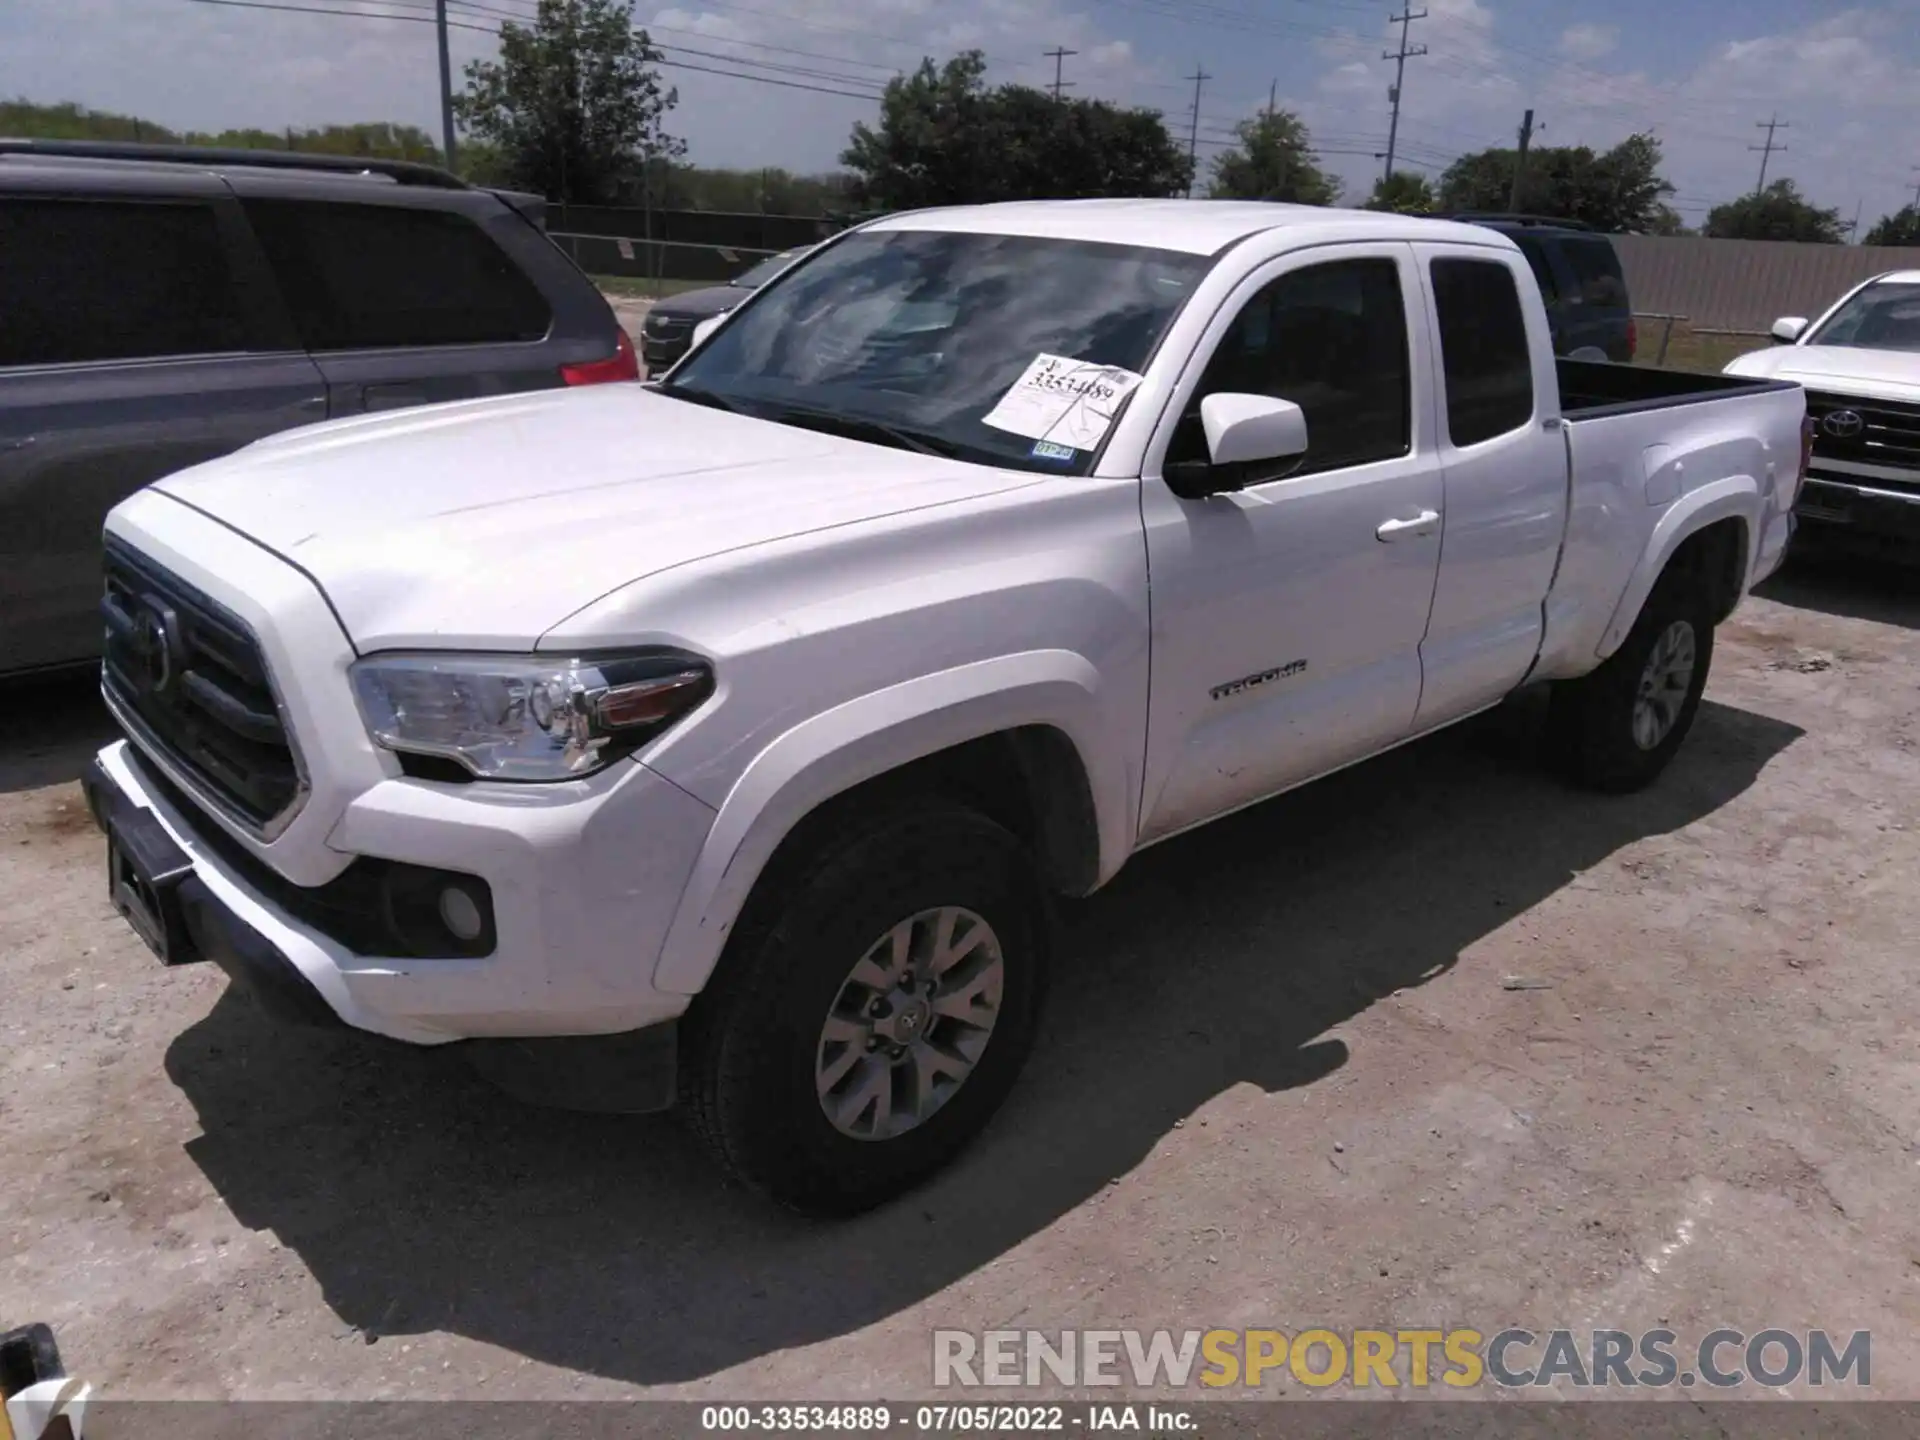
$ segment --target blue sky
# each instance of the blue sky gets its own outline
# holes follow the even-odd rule
[[[1535,108],[1540,143],[1608,145],[1641,128],[1659,134],[1688,219],[1755,184],[1762,122],[1775,112],[1786,122],[1769,176],[1791,175],[1813,197],[1867,223],[1911,198],[1920,172],[1920,0],[1851,5],[1798,0],[1619,0],[1607,9],[1566,0],[1428,0],[1411,36],[1430,53],[1408,62],[1400,150],[1406,165],[1434,175],[1456,153],[1510,140],[1526,107]],[[1216,154],[1232,123],[1264,103],[1270,86],[1309,122],[1328,163],[1359,197],[1379,172],[1386,135],[1391,4],[1346,0],[637,0],[636,14],[667,50],[683,100],[672,121],[698,162],[812,169],[831,166],[853,121],[873,114],[872,94],[893,70],[973,44],[988,52],[997,76],[1045,84],[1053,72],[1042,52],[1064,44],[1072,92],[1158,107],[1179,135],[1188,133],[1195,64],[1209,73],[1200,104],[1200,157]],[[337,18],[215,6],[195,0],[10,0],[0,11],[0,93],[138,112],[175,127],[285,126],[382,117],[437,125],[432,27],[400,18]],[[487,53],[500,17],[530,11],[534,0],[454,0],[456,59]],[[289,3],[424,19],[432,0],[282,0]]]

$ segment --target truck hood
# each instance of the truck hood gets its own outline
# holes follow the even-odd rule
[[[234,454],[157,482],[159,492],[201,511],[299,566],[322,588],[358,649],[454,646],[522,650],[575,611],[620,587],[679,565],[800,535],[1043,482],[1042,477],[960,463],[824,435],[669,399],[636,385],[611,385],[440,405],[316,425],[264,439]]]
[[[1837,390],[1870,398],[1920,401],[1920,353],[1837,346],[1782,345],[1740,356],[1726,366],[1725,373],[1792,381],[1816,390]]]

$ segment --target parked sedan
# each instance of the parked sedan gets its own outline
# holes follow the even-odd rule
[[[642,334],[642,357],[649,373],[657,376],[679,360],[691,346],[695,326],[701,321],[730,312],[748,296],[802,257],[811,247],[800,247],[772,255],[722,285],[693,290],[659,301],[649,310]]]

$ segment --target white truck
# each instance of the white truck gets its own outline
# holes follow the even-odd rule
[[[730,1171],[797,1209],[851,1214],[934,1172],[990,1119],[1027,1059],[1048,961],[1050,896],[1095,892],[1139,849],[1550,683],[1551,751],[1572,778],[1611,791],[1650,783],[1682,744],[1706,681],[1716,625],[1780,562],[1806,457],[1798,386],[1556,360],[1532,272],[1511,240],[1480,226],[1285,205],[1144,200],[1023,203],[894,215],[838,236],[749,299],[658,382],[466,402],[308,427],[168,478],[118,506],[107,523],[105,697],[127,738],[102,750],[87,780],[117,906],[166,963],[211,958],[275,1013],[429,1046],[457,1042],[508,1091],[545,1102],[635,1113],[679,1104]]]
[[[1728,375],[1792,380],[1805,386],[1814,437],[1808,477],[1796,509],[1796,519],[1826,537],[1856,540],[1910,556],[1920,549],[1920,269],[1883,273],[1854,288],[1812,322],[1801,316],[1781,317],[1772,328],[1775,347],[1740,356],[1725,368]]]

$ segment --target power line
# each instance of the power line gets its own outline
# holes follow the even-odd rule
[[[1184,77],[1193,81],[1194,87],[1189,149],[1189,161],[1190,173],[1187,191],[1188,199],[1192,196],[1198,137],[1201,89],[1204,82],[1214,77],[1205,72],[1202,66],[1197,63],[1196,70],[1192,76]]]
[[[1763,146],[1748,146],[1748,150],[1760,153],[1762,157],[1760,164],[1759,179],[1754,193],[1757,197],[1765,190],[1766,175],[1771,154],[1777,150],[1783,153],[1788,149],[1785,145],[1774,145],[1775,130],[1791,128],[1787,122],[1779,122],[1776,115],[1765,122],[1755,122],[1755,128],[1764,128],[1767,132],[1767,140]]]
[[[1063,62],[1065,58],[1077,55],[1076,51],[1057,46],[1054,50],[1042,53],[1055,61],[1055,76],[1051,86],[1053,99],[1057,102],[1062,98],[1063,89],[1072,87],[1071,83],[1063,81]]]
[[[285,3],[281,0],[192,0],[196,3],[260,10],[331,16],[337,18],[380,19],[435,23],[434,16],[425,14],[396,14]],[[840,89],[767,75],[747,73],[663,58],[657,62],[662,68],[683,70],[745,80],[785,88],[873,101],[880,97],[876,92]],[[494,27],[449,19],[449,27],[498,37],[500,31]],[[734,56],[720,56],[737,64],[748,64],[792,74],[799,68],[775,67],[769,62],[757,62]],[[398,0],[382,0],[382,3],[398,3]],[[673,53],[696,53],[677,50]]]
[[[1390,91],[1391,111],[1390,127],[1385,155],[1385,177],[1390,179],[1393,169],[1399,122],[1406,60],[1427,54],[1427,47],[1423,44],[1409,48],[1408,42],[1411,22],[1428,16],[1427,10],[1413,12],[1409,5],[1404,5],[1401,14],[1390,18],[1401,26],[1400,43],[1396,52],[1383,52],[1382,58],[1396,60],[1396,80]]]

